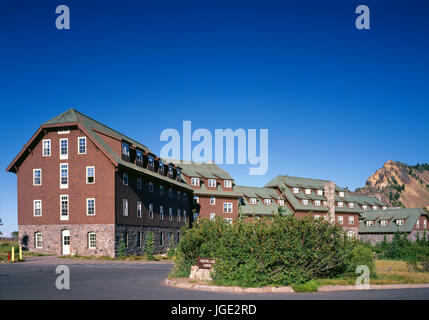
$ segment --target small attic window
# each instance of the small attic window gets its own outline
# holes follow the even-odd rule
[[[294,193],[295,194],[299,193],[299,188],[295,187],[292,189],[293,194]]]
[[[404,225],[404,219],[397,219],[396,221],[396,225],[400,226]]]
[[[230,180],[224,180],[224,187],[227,188],[231,188],[232,186],[232,181]]]
[[[344,191],[340,191],[339,193],[339,197],[344,197],[345,195]]]
[[[303,199],[302,202],[303,205],[307,206],[309,203],[307,199]]]
[[[305,190],[305,194],[308,195],[312,194],[311,193],[311,189],[307,188]]]
[[[142,151],[137,149],[136,154],[136,158],[137,162],[141,162],[139,163],[143,162],[143,153]]]
[[[368,210],[368,206],[367,205],[363,205],[362,208],[364,210]]]
[[[61,128],[58,130],[58,134],[68,134],[70,133],[70,129],[66,128]]]
[[[129,149],[130,147],[128,143],[124,142],[122,142],[122,154],[126,156],[129,156]]]
[[[151,154],[150,156],[149,154],[148,161],[150,167],[154,167],[154,158]]]
[[[177,177],[180,178],[181,176],[181,169],[179,168],[176,169],[177,175]]]
[[[371,221],[366,221],[366,226],[373,226],[373,222],[374,223],[371,219]]]
[[[159,169],[160,171],[164,171],[164,164],[161,159],[160,161],[159,159]]]
[[[254,205],[257,204],[257,199],[255,198],[250,198],[250,204]]]
[[[267,205],[271,205],[271,199],[264,199],[264,204]]]
[[[348,207],[351,209],[355,208],[354,207],[354,203],[353,202],[349,202],[351,203],[348,203]]]
[[[284,200],[283,199],[279,199],[278,201],[278,205],[280,206],[284,206],[285,204]]]
[[[384,219],[380,221],[380,225],[383,226],[387,226],[388,222],[388,221]]]
[[[378,208],[375,204],[372,208],[373,210],[377,210]]]
[[[323,190],[317,190],[317,195],[322,196],[323,194]]]

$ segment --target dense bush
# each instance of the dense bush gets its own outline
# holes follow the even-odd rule
[[[173,273],[188,277],[191,265],[195,265],[197,257],[208,257],[216,259],[213,277],[214,283],[233,283],[244,287],[274,285],[287,285],[307,282],[311,279],[355,275],[356,265],[366,264],[374,272],[373,254],[370,249],[356,240],[347,237],[341,227],[332,225],[323,219],[315,220],[311,217],[307,217],[299,219],[293,216],[285,216],[247,222],[236,220],[232,225],[219,218],[214,221],[204,220],[198,225],[191,229],[186,230],[177,248],[176,265]]]

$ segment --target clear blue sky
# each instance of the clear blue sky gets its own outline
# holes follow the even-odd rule
[[[72,107],[142,142],[158,154],[163,144],[158,137],[164,128],[181,129],[182,120],[191,120],[194,128],[206,128],[214,132],[214,128],[269,128],[269,170],[265,176],[248,176],[248,166],[224,166],[240,184],[262,186],[277,174],[285,174],[334,180],[339,185],[353,188],[364,185],[366,178],[390,159],[408,163],[429,162],[429,9],[427,1],[293,1],[299,4],[282,1],[126,1],[2,1],[0,5],[0,106],[2,110],[0,148],[0,216],[5,224],[0,230],[6,234],[17,229],[16,198],[16,175],[4,172],[8,164],[43,122]],[[360,4],[367,4],[371,11],[371,30],[361,31],[355,28],[355,7]],[[60,31],[55,28],[55,7],[60,4],[69,5],[71,12],[71,29]]]

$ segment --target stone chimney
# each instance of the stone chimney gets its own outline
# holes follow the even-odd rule
[[[327,220],[331,223],[335,223],[335,186],[334,182],[331,181],[324,184],[324,194],[326,198],[327,202],[327,206],[329,211],[327,216]]]

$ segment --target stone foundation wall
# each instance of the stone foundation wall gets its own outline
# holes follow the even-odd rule
[[[365,242],[370,242],[373,246],[377,243],[382,242],[384,239],[384,234],[359,234],[359,239],[360,239]],[[424,231],[420,231],[414,230],[411,233],[407,234],[407,239],[414,241],[418,238],[418,234],[420,234],[420,238],[423,239],[424,237]],[[394,235],[392,234],[386,234],[386,241],[388,242],[392,242],[393,240]],[[426,232],[426,238],[429,239],[429,232]]]
[[[25,235],[28,235],[28,247],[30,251],[37,253],[62,255],[62,247],[61,230],[70,230],[70,254],[75,255],[90,256],[90,255],[114,257],[114,242],[115,228],[114,224],[63,224],[59,225],[19,225],[19,240]],[[88,232],[96,232],[96,249],[88,249]],[[35,243],[35,232],[41,232],[43,236],[43,248],[36,248]]]
[[[146,237],[149,232],[153,233],[155,242],[154,246],[156,254],[161,253],[166,253],[168,248],[170,247],[170,242],[168,239],[168,233],[171,233],[172,238],[175,244],[177,244],[180,236],[180,228],[156,227],[141,226],[129,225],[116,225],[115,234],[115,240],[116,254],[118,255],[119,247],[124,240],[124,234],[127,233],[128,237],[128,245],[126,249],[126,254],[136,255],[140,255],[144,253],[144,246],[146,241]],[[140,232],[140,246],[138,246],[138,238]],[[163,235],[163,243],[161,246],[161,232]]]

